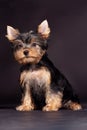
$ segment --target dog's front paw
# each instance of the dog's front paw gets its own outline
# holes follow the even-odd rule
[[[44,106],[42,110],[45,111],[58,111],[58,107],[56,107],[49,105],[45,105],[47,106]]]
[[[21,105],[15,108],[17,109],[15,110],[20,111],[30,111],[34,109],[34,106],[32,105]]]

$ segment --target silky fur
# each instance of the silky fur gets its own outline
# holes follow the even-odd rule
[[[63,107],[74,110],[79,110],[82,108],[79,102],[79,101],[78,97],[74,94],[72,87],[68,81],[65,77],[54,65],[49,59],[47,53],[48,43],[47,41],[50,33],[50,29],[47,20],[44,20],[38,27],[38,31],[36,32],[31,31],[26,33],[21,33],[17,30],[9,26],[7,28],[7,36],[6,36],[12,44],[13,46],[13,51],[15,59],[21,64],[22,64],[22,66],[20,70],[20,83],[22,91],[22,98],[21,105],[16,108],[16,110],[23,111],[29,111],[37,109],[45,111],[56,111]]]

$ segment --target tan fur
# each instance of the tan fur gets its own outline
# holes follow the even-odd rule
[[[32,63],[30,62],[34,63],[34,64],[39,62],[43,55],[44,55],[45,51],[44,50],[41,54],[40,52],[40,48],[38,46],[36,50],[36,48],[32,48],[24,49],[23,48],[19,50],[18,49],[15,53],[14,51],[14,56],[17,61],[21,64]],[[29,56],[26,57],[24,54],[24,51],[27,50],[29,51]]]
[[[37,70],[33,72],[29,71],[24,71],[21,73],[20,80],[20,85],[21,83],[22,87],[25,87],[24,84],[26,81],[31,81],[32,79],[36,79],[39,85],[40,84],[45,82],[46,84],[45,85],[47,90],[49,90],[49,88],[51,80],[50,74],[46,67],[41,67],[41,69],[39,71]],[[25,96],[22,97],[22,105],[18,107],[17,106],[17,110],[22,111],[28,111],[33,110],[35,106],[34,105],[32,101],[31,94],[30,96],[29,86],[27,86],[27,90],[26,91]]]
[[[14,27],[8,26],[7,27],[7,33],[6,37],[11,41],[15,40],[18,35],[20,34],[18,30],[13,28]]]
[[[43,107],[43,111],[56,111],[62,106],[61,101],[62,103],[62,93],[59,92],[55,94],[56,93],[53,93],[50,89],[51,79],[50,74],[46,67],[40,67],[42,68],[38,70],[40,71],[37,70],[33,72],[29,71],[25,71],[21,73],[20,80],[20,82],[23,86],[24,84],[24,82],[28,80],[29,81],[33,79],[36,79],[38,83],[39,84],[45,82],[46,84],[45,83],[46,89],[45,87],[46,91],[46,106]],[[29,101],[29,98],[28,99]]]
[[[50,28],[49,28],[47,20],[44,20],[38,27],[38,33],[40,33],[41,34],[44,39],[45,37],[45,39],[49,37],[50,33]]]
[[[36,35],[32,32],[19,34],[21,33],[20,32],[12,27],[11,26],[7,26],[7,34],[6,36],[11,43],[13,44],[14,50],[14,56],[16,60],[20,63],[24,65],[23,68],[21,68],[22,71],[20,77],[20,83],[23,91],[22,96],[21,105],[16,108],[16,110],[23,111],[30,111],[36,109],[41,109],[44,111],[56,111],[60,109],[58,108],[61,108],[63,104],[62,105],[63,96],[63,92],[54,89],[56,88],[52,85],[54,85],[55,81],[53,82],[51,78],[52,71],[48,68],[46,67],[39,67],[43,65],[44,66],[49,62],[48,64],[50,63],[49,60],[44,63],[44,59],[43,55],[46,53],[47,49],[47,40],[50,34],[50,29],[47,20],[44,20],[38,27],[37,31],[38,31]],[[64,107],[74,110],[79,110],[81,109],[81,105],[70,100],[66,104],[65,102]],[[58,87],[62,87],[65,89],[63,86],[64,85],[60,83],[55,85],[61,85]],[[60,81],[58,82],[60,82],[64,79],[60,80],[59,78]],[[55,68],[53,70],[55,73]],[[40,59],[42,58],[42,60]],[[50,65],[46,65],[48,66]],[[24,68],[24,72],[23,70]],[[64,80],[63,82],[65,82]],[[41,63],[40,61],[41,60]],[[61,79],[61,76],[60,77]],[[42,106],[39,106],[40,105]]]
[[[61,109],[62,103],[62,93],[58,92],[57,94],[53,93],[52,94],[49,90],[49,92],[47,92],[46,99],[46,106],[44,106],[43,111],[55,111],[59,110],[60,107]]]
[[[29,86],[27,85],[26,87],[27,89],[24,96],[23,94],[22,97],[22,104],[16,108],[16,110],[23,111],[29,111],[34,109],[34,107],[30,94]]]
[[[16,110],[23,111],[30,111],[34,109],[34,106],[31,100],[31,97],[28,96],[31,94],[26,94],[26,96],[22,98],[22,104],[20,106],[16,107]]]
[[[64,106],[69,109],[74,110],[78,110],[82,109],[82,106],[78,103],[74,102],[73,103],[70,99]]]
[[[16,110],[23,111],[30,111],[34,109],[34,105],[33,104],[29,93],[27,93],[25,97],[24,95],[22,98],[22,104],[20,106],[16,107]]]
[[[22,86],[24,84],[25,80],[29,80],[28,81],[32,79],[35,79],[39,82],[40,79],[43,83],[44,82],[46,81],[46,86],[49,86],[51,81],[51,77],[49,72],[47,68],[45,67],[40,67],[42,68],[38,70],[31,72],[33,71],[23,71],[21,74],[20,79],[20,83],[22,83]]]
[[[81,105],[77,103],[72,102],[70,105],[70,109],[74,110],[78,110],[82,109]]]

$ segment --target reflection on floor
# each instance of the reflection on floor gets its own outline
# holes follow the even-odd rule
[[[67,110],[62,109],[56,112],[46,112],[38,111],[24,112],[20,112],[16,111],[14,108],[8,107],[6,109],[4,105],[3,109],[1,106],[0,113],[0,130],[86,130],[87,128],[87,107],[86,107],[87,105],[84,105],[84,109],[79,111],[75,111]]]

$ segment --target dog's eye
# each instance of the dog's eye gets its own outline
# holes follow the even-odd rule
[[[17,48],[18,49],[22,48],[22,44],[19,44],[16,46]]]
[[[36,47],[37,45],[37,43],[34,43],[33,42],[32,47]]]

